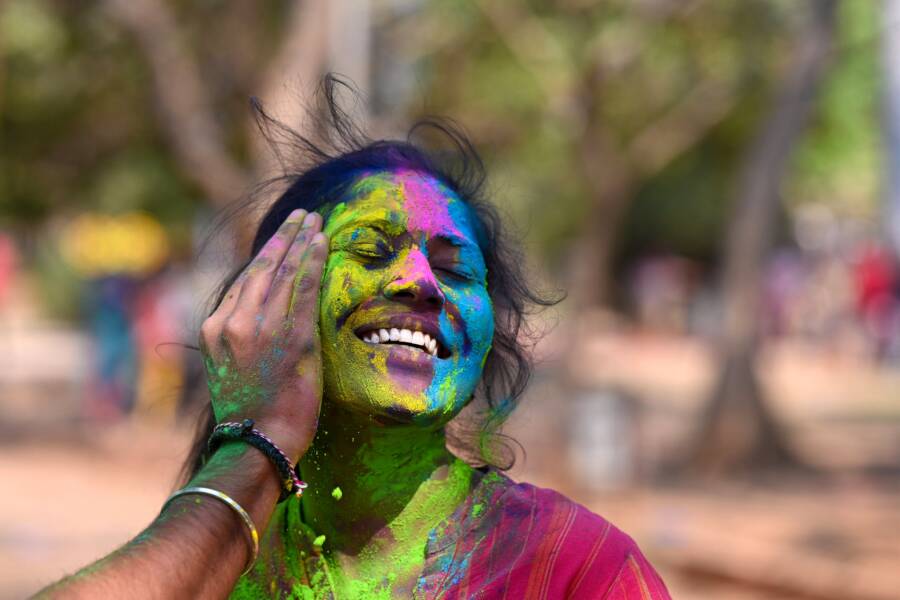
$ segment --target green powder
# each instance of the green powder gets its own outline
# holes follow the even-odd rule
[[[335,487],[332,492],[331,494],[334,499],[339,501],[342,497],[342,491],[340,487]]]
[[[326,535],[319,535],[314,539],[313,544],[318,547],[322,547],[326,539]]]

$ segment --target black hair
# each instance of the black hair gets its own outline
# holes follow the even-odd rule
[[[410,127],[405,140],[371,140],[338,101],[339,92],[349,92],[355,99],[360,96],[347,82],[333,75],[325,76],[317,97],[321,103],[317,134],[303,135],[271,117],[255,98],[250,102],[258,125],[282,166],[285,173],[262,184],[259,190],[280,184],[284,188],[261,219],[246,260],[229,275],[218,289],[214,305],[218,306],[231,284],[295,208],[327,214],[328,210],[363,173],[402,169],[424,173],[441,182],[458,195],[474,216],[476,235],[487,269],[487,289],[496,315],[493,342],[467,418],[458,418],[447,429],[448,444],[469,462],[509,469],[516,458],[498,430],[516,406],[529,381],[533,366],[530,351],[531,333],[525,319],[533,309],[556,304],[557,298],[546,298],[533,289],[525,275],[521,251],[510,241],[497,209],[486,200],[486,173],[484,164],[461,127],[447,118],[424,118]],[[197,472],[207,459],[206,442],[216,424],[211,405],[205,407],[184,472],[188,477]]]

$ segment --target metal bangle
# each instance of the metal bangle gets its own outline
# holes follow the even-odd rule
[[[160,512],[161,515],[170,503],[175,499],[181,496],[192,494],[208,495],[219,500],[234,510],[245,524],[250,536],[251,548],[251,555],[246,567],[241,576],[246,575],[250,570],[257,559],[259,548],[259,538],[257,530],[249,514],[233,499],[224,493],[214,489],[205,487],[187,487],[173,493],[165,502]]]

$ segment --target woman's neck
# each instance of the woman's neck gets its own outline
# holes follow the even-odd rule
[[[403,556],[424,561],[424,550],[430,530],[453,511],[470,491],[473,470],[457,459],[446,449],[444,432],[413,426],[384,426],[368,417],[343,411],[326,401],[313,445],[301,461],[301,477],[309,484],[302,501],[303,519],[317,534],[325,536],[324,549],[338,564],[351,565],[357,576],[365,576],[365,561],[376,569],[383,559],[396,560]]]

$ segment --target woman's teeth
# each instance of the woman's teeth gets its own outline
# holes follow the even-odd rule
[[[406,329],[391,328],[374,331],[363,337],[364,341],[375,344],[380,343],[399,343],[414,346],[426,351],[436,358],[438,353],[437,341],[423,332]]]

